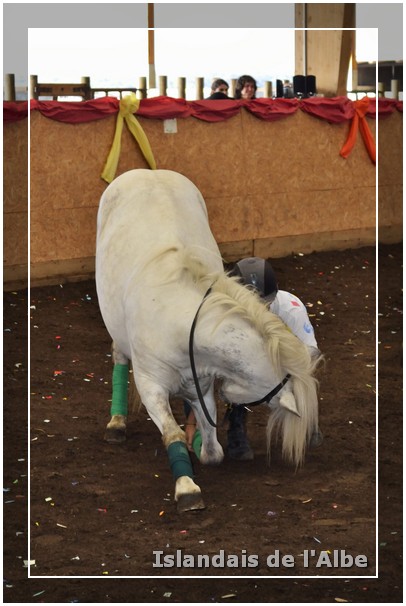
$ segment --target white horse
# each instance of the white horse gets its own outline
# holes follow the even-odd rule
[[[216,405],[213,388],[215,379],[222,380],[221,395],[227,403],[242,404],[264,399],[271,405],[272,410],[267,428],[268,452],[273,434],[281,434],[283,456],[297,466],[302,465],[306,447],[318,424],[317,382],[314,376],[315,365],[306,348],[286,327],[278,317],[268,311],[257,295],[224,272],[220,252],[210,229],[206,207],[201,193],[186,177],[171,171],[138,169],[122,174],[108,187],[101,198],[97,226],[96,281],[101,314],[113,341],[113,404],[105,438],[111,441],[123,441],[126,431],[128,363],[132,363],[134,381],[142,402],[161,433],[175,480],[175,498],[179,511],[204,508],[201,491],[194,481],[184,433],[173,416],[169,402],[170,397],[181,397],[191,402],[202,437],[201,463],[219,464],[223,458],[223,450],[216,436]],[[281,389],[273,398],[274,388]]]

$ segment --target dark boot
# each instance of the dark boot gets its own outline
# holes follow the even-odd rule
[[[246,418],[247,412],[246,407],[233,405],[229,417],[229,428],[227,432],[228,454],[230,458],[238,460],[253,460],[254,455],[249,443],[246,430]]]

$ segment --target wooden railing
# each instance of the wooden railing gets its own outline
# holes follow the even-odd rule
[[[77,97],[83,100],[87,100],[102,96],[100,93],[107,95],[118,93],[120,99],[124,95],[130,92],[136,93],[138,98],[145,99],[148,95],[147,77],[140,77],[138,87],[92,87],[90,81],[90,77],[82,77],[79,83],[46,83],[38,82],[38,77],[34,75],[30,75],[29,96],[30,99],[49,99],[56,100],[67,97]],[[4,97],[6,101],[15,101],[16,97],[16,90],[14,78],[14,74],[5,74],[5,92]],[[186,99],[186,91],[187,79],[184,77],[178,77],[176,86],[178,98]],[[197,77],[195,80],[195,99],[199,100],[204,98],[204,77]],[[167,96],[168,86],[168,80],[167,76],[159,76],[158,81],[158,93],[163,96]],[[272,82],[266,82],[264,88],[264,96],[272,98]],[[234,97],[235,90],[237,79],[231,79],[229,93],[230,97]]]
[[[29,99],[50,99],[57,100],[76,97],[82,100],[87,100],[102,96],[117,95],[121,98],[132,91],[141,99],[147,98],[148,94],[147,77],[140,77],[138,87],[91,87],[90,77],[82,77],[79,83],[39,83],[37,75],[30,76],[29,93]],[[6,74],[4,80],[4,100],[9,101],[16,101],[16,91],[14,74]],[[187,79],[183,77],[178,77],[175,96],[182,99],[186,99],[186,91]],[[204,77],[195,77],[195,100],[204,99]],[[168,76],[158,76],[158,95],[167,96],[168,86]],[[265,81],[263,86],[260,90],[263,97],[272,99],[273,93],[272,81]],[[357,96],[375,92],[374,87],[357,87],[352,91],[347,91]],[[393,81],[392,86],[392,98],[399,99],[398,81]],[[230,79],[229,97],[234,97],[237,79]],[[384,97],[385,93],[382,84],[378,82],[378,97]]]

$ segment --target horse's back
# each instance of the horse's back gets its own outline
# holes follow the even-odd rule
[[[144,311],[146,298],[153,299],[151,283],[158,290],[161,283],[165,283],[187,255],[201,261],[209,272],[222,271],[221,255],[209,226],[205,202],[200,192],[189,179],[173,171],[136,169],[123,174],[114,180],[104,193],[100,202],[97,227],[96,279],[99,302],[103,317],[113,339],[116,332],[122,333],[122,326],[130,300],[132,307],[139,306]],[[179,293],[179,285],[174,285]]]
[[[97,240],[96,269],[105,271],[108,264],[120,265],[124,271],[134,270],[138,263],[145,263],[164,251],[192,247],[197,255],[207,256],[208,252],[215,253],[216,258],[220,257],[218,248],[209,226],[206,206],[202,195],[193,183],[181,174],[167,170],[158,170],[136,169],[123,174],[112,182],[104,193],[100,202],[97,224]]]
[[[138,169],[125,173],[116,179],[107,189],[101,199],[98,216],[98,245],[106,238],[110,239],[127,234],[136,242],[140,250],[145,246],[171,244],[177,239],[185,245],[191,242],[209,232],[206,205],[199,191],[189,179],[173,171]]]

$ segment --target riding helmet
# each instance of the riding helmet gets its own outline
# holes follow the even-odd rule
[[[256,257],[251,257],[243,259],[236,263],[231,273],[236,276],[240,277],[242,282],[246,285],[250,285],[254,287],[262,298],[268,301],[272,300],[276,296],[278,289],[277,281],[272,267],[270,263],[264,259]]]

